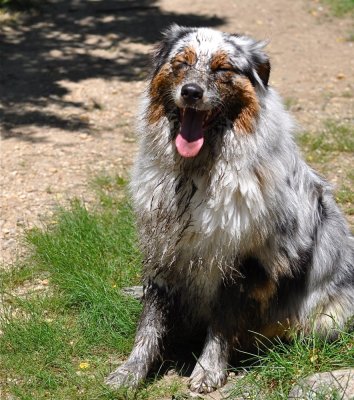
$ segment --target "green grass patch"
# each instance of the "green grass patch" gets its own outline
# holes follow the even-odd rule
[[[299,101],[295,98],[293,97],[286,97],[284,100],[284,104],[286,109],[289,110],[291,110],[297,106],[298,102]]]
[[[324,0],[325,3],[328,4],[330,8],[334,15],[339,16],[339,17],[348,14],[353,14],[354,12],[354,0]]]
[[[336,200],[342,207],[344,212],[348,215],[354,215],[354,210],[353,206],[354,202],[354,172],[352,159],[354,151],[354,128],[353,124],[330,120],[326,121],[322,130],[314,132],[304,132],[298,137],[298,141],[305,154],[306,160],[325,176],[333,179],[336,183],[336,190],[335,194]]]
[[[29,261],[27,263],[18,267],[13,268],[5,269],[0,268],[0,291],[2,287],[4,291],[5,290],[10,290],[15,288],[19,286],[27,281],[35,279],[39,274],[39,270],[36,264]]]
[[[336,191],[336,201],[342,205],[345,209],[346,213],[349,215],[354,215],[354,192],[352,188],[347,186],[343,185],[340,189]]]
[[[312,374],[318,372],[330,371],[354,366],[354,335],[343,330],[336,341],[329,341],[324,338],[320,338],[313,333],[309,338],[302,335],[295,336],[290,344],[283,343],[279,340],[275,345],[265,338],[259,336],[259,346],[261,355],[254,355],[244,362],[252,367],[242,368],[235,371],[238,373],[245,373],[245,376],[238,380],[231,394],[230,398],[239,398],[239,396],[245,396],[245,398],[254,400],[258,399],[277,400],[288,398],[289,391],[299,380]],[[317,398],[320,398],[321,392]]]
[[[2,272],[1,297],[2,315],[0,319],[0,383],[0,392],[11,394],[21,399],[40,399],[44,398],[67,399],[116,399],[114,392],[103,384],[104,377],[131,348],[137,320],[141,307],[137,301],[123,294],[120,288],[139,283],[141,258],[138,250],[135,230],[131,209],[125,197],[120,194],[91,211],[78,201],[73,201],[70,208],[60,208],[49,225],[43,229],[34,229],[28,232],[26,239],[33,252],[31,258],[22,265],[9,271]],[[37,285],[37,281],[44,276],[47,286]],[[118,180],[121,193],[125,182]]]
[[[354,153],[354,128],[352,124],[340,123],[330,120],[325,122],[323,130],[319,132],[304,132],[298,137],[299,143],[307,155],[307,159],[311,162],[320,163],[324,163],[332,159],[339,153]]]

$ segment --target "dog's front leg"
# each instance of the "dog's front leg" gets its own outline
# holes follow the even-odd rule
[[[206,339],[202,353],[198,360],[190,378],[189,384],[191,390],[200,393],[209,393],[220,387],[225,383],[227,376],[227,366],[230,352],[228,340],[222,332],[216,330],[211,327],[209,327]]]
[[[167,330],[167,316],[168,304],[166,296],[166,292],[155,285],[149,285],[145,292],[143,311],[139,323],[133,348],[127,361],[116,370],[109,375],[106,380],[107,384],[113,387],[118,388],[123,386],[132,388],[137,387],[140,382],[145,379],[153,363],[159,358],[162,347],[162,340]]]

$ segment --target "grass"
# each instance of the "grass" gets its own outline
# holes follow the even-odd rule
[[[354,12],[354,0],[324,0],[325,3],[328,4],[333,13],[337,16],[340,17],[347,14],[353,14]]]
[[[354,128],[352,124],[338,123],[332,120],[327,120],[324,125],[324,129],[320,132],[304,132],[299,138],[299,142],[307,154],[308,156],[308,160],[319,163],[324,163],[335,157],[339,153],[354,153]]]
[[[317,372],[330,371],[343,368],[354,367],[354,335],[344,331],[342,331],[337,340],[331,342],[323,338],[319,338],[314,332],[309,338],[302,335],[295,336],[290,344],[286,344],[278,340],[275,345],[263,337],[259,336],[259,343],[260,355],[253,355],[245,362],[253,367],[240,368],[235,372],[242,373],[247,372],[243,378],[239,379],[231,393],[231,398],[235,397],[244,396],[248,399],[257,399],[278,400],[287,398],[289,392],[295,383],[302,378]],[[320,395],[324,394],[322,391],[317,393],[316,399],[321,398]],[[324,398],[334,400],[334,397],[322,397]],[[334,391],[336,388],[326,388]]]
[[[141,308],[137,301],[124,295],[120,289],[126,286],[139,284],[141,257],[136,245],[137,241],[132,212],[125,194],[125,181],[120,177],[101,175],[93,180],[91,187],[97,194],[97,206],[89,209],[75,199],[69,207],[59,208],[46,226],[27,231],[26,239],[31,255],[19,265],[9,270],[0,272],[0,398],[36,399],[103,399],[155,400],[165,398],[188,399],[188,392],[179,379],[171,377],[151,381],[137,391],[114,391],[104,385],[104,378],[130,352],[136,324]],[[247,370],[246,376],[238,380],[231,395],[236,397],[247,390],[250,399],[285,399],[294,382],[311,373],[353,366],[354,335],[343,331],[337,341],[330,343],[313,336],[309,338],[296,337],[291,344],[278,343],[274,346],[267,343],[262,347],[267,350],[252,358],[241,370]],[[306,132],[298,138],[308,159],[323,171],[340,161],[342,165],[354,149],[352,128],[348,125],[327,121],[322,132]],[[350,214],[349,204],[353,204],[353,193],[350,188],[354,178],[354,171],[346,168],[345,182],[336,193],[337,199]]]
[[[111,196],[110,207],[105,206],[105,198],[102,194],[101,205],[98,210],[90,211],[77,201],[73,201],[70,208],[58,210],[55,217],[45,229],[34,229],[28,232],[26,239],[33,250],[33,257],[22,265],[7,272],[2,272],[1,281],[2,306],[5,312],[0,321],[0,356],[0,381],[5,383],[0,392],[11,393],[22,399],[40,399],[49,397],[57,399],[116,398],[103,383],[103,377],[115,362],[126,355],[131,347],[136,323],[140,310],[140,303],[123,295],[120,288],[139,283],[140,254],[137,249],[134,225],[128,202]],[[35,280],[47,275],[48,290],[37,291],[30,289],[18,295],[17,289],[23,287],[36,287]],[[87,362],[88,368],[83,368],[79,367],[81,362]],[[111,355],[115,355],[116,359],[112,361]]]
[[[286,109],[288,110],[292,110],[294,108],[298,105],[298,100],[296,98],[290,97],[286,97],[284,100],[284,104]]]
[[[338,122],[331,120],[326,120],[322,130],[318,132],[304,132],[298,137],[298,141],[305,154],[306,160],[325,176],[330,177],[337,181],[335,195],[337,201],[342,207],[344,211],[347,215],[354,215],[354,193],[353,189],[354,185],[354,171],[352,157],[354,150],[354,127],[352,123]]]
[[[351,187],[345,186],[347,185],[342,185],[336,192],[336,200],[338,203],[342,205],[348,215],[354,215],[354,195],[353,186]]]

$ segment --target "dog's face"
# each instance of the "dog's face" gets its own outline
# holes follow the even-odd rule
[[[157,47],[154,57],[154,70],[149,89],[149,95],[151,100],[148,111],[148,123],[153,124],[158,122],[163,116],[178,115],[180,122],[180,128],[175,140],[177,150],[182,157],[196,157],[203,145],[205,136],[210,128],[218,121],[225,124],[228,120],[234,127],[236,132],[245,133],[251,133],[260,109],[260,98],[267,89],[270,70],[270,66],[268,58],[263,52],[264,43],[256,41],[248,37],[223,33],[207,28],[186,28],[175,25],[166,31],[164,39]]]

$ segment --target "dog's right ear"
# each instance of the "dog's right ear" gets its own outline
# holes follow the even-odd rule
[[[154,49],[152,59],[154,73],[155,75],[164,63],[171,50],[177,42],[189,33],[196,29],[195,28],[191,28],[180,26],[174,23],[175,24],[170,25],[167,29],[162,32],[163,37],[162,41],[157,44]]]

